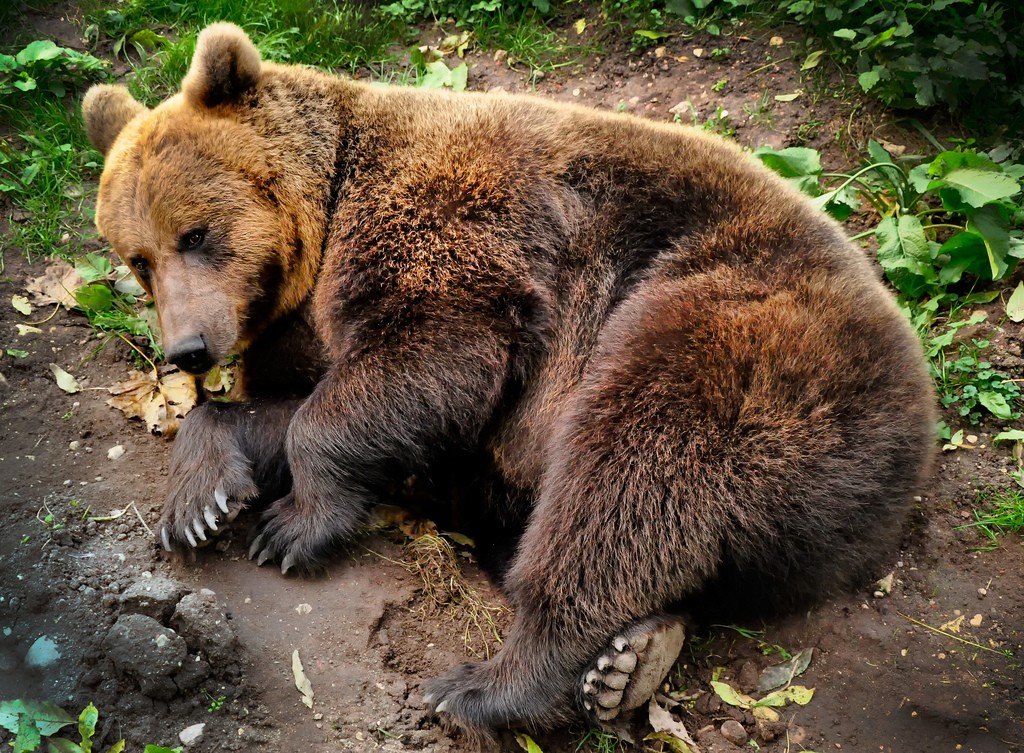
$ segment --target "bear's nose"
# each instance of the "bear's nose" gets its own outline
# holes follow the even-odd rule
[[[193,335],[171,345],[166,352],[166,360],[186,371],[198,375],[210,370],[214,364],[206,345],[201,335]]]

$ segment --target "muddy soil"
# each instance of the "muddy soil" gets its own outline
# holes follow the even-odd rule
[[[24,317],[8,303],[44,270],[6,242],[0,292],[0,345],[29,353],[0,358],[0,479],[5,524],[0,529],[0,698],[43,697],[76,712],[91,701],[100,708],[100,750],[124,736],[131,752],[146,744],[178,745],[181,730],[204,724],[190,751],[471,751],[478,744],[445,730],[425,711],[420,682],[480,653],[488,642],[466,611],[440,609],[428,598],[399,532],[368,534],[319,579],[282,578],[273,568],[259,569],[245,557],[246,517],[192,561],[168,557],[154,544],[152,529],[159,516],[171,445],[107,405],[107,387],[126,378],[133,352],[117,338],[104,346],[82,318],[62,310],[39,326],[43,333],[19,336],[15,325],[47,318],[48,309]],[[1012,460],[1006,447],[991,448],[995,425],[974,429],[976,447],[944,454],[885,573],[893,572],[891,594],[878,598],[872,583],[806,613],[750,628],[755,636],[722,626],[695,626],[665,689],[680,702],[672,710],[705,750],[936,752],[1004,753],[1024,750],[1024,550],[1020,537],[1007,536],[991,551],[975,550],[985,542],[972,530],[956,530],[970,518],[979,488],[1008,487]],[[670,39],[663,48],[634,53],[605,39],[606,51],[538,79],[490,52],[470,54],[470,89],[536,91],[537,95],[700,125],[724,109],[741,144],[807,145],[821,149],[829,167],[846,167],[867,135],[914,148],[916,136],[875,106],[858,102],[830,71],[801,78],[798,57],[787,46],[796,33],[742,30],[733,38]],[[722,703],[709,684],[713,678],[749,692],[763,669],[806,647],[815,652],[799,683],[816,691],[808,704],[781,707],[777,723],[758,722],[752,714]],[[1024,327],[1008,323],[992,329],[991,359],[1007,371],[1023,372]],[[546,753],[608,749],[581,726],[534,736]],[[661,750],[642,711],[620,731],[636,743],[619,743],[620,750]],[[463,550],[466,576],[489,604],[501,605],[501,597],[473,565],[471,550]],[[313,689],[312,709],[303,704],[293,678],[292,655],[297,651]],[[60,17],[42,16],[32,21],[72,45],[79,34]],[[74,374],[83,388],[74,395],[61,391],[50,372],[52,362]],[[485,750],[519,750],[511,733],[501,733]],[[113,460],[107,452],[117,445],[125,451]],[[508,613],[497,615],[498,629],[508,624]],[[788,103],[773,97],[800,92]]]

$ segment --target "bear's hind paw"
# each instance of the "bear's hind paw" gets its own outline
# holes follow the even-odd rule
[[[597,657],[583,677],[581,691],[583,708],[590,719],[597,724],[613,720],[622,712],[638,708],[650,699],[678,657],[685,635],[683,621],[673,617],[653,617],[632,624],[611,640],[606,650]]]

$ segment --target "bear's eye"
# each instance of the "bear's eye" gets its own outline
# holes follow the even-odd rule
[[[144,257],[136,256],[129,261],[131,265],[139,276],[144,277],[148,277],[150,270],[148,261]]]
[[[206,228],[198,228],[189,231],[182,235],[179,242],[179,246],[181,250],[186,251],[194,250],[200,247],[205,239],[206,235]]]

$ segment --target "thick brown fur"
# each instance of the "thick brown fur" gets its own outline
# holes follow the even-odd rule
[[[503,584],[517,618],[500,654],[426,684],[427,695],[458,723],[480,729],[515,722],[549,726],[572,717],[579,675],[618,630],[667,609],[694,608],[718,593],[778,608],[845,587],[895,546],[903,514],[932,457],[935,412],[920,346],[875,272],[834,223],[735,146],[689,129],[528,98],[369,87],[298,67],[260,63],[251,44],[235,27],[220,24],[204,32],[182,93],[148,112],[120,90],[86,98],[88,132],[107,156],[97,215],[99,227],[156,297],[168,349],[197,371],[240,349],[247,365],[279,374],[250,384],[260,402],[205,409],[189,417],[176,445],[163,527],[175,548],[192,538],[220,483],[235,509],[260,488],[291,488],[265,514],[253,552],[303,570],[318,565],[350,539],[383,484],[406,473],[456,467],[480,496],[478,514],[521,534]]]

